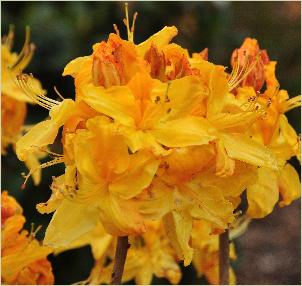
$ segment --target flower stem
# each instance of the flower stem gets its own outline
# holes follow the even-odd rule
[[[130,246],[128,242],[128,236],[123,236],[125,237],[118,237],[115,255],[112,276],[111,285],[121,285],[122,277],[128,249]]]
[[[227,229],[225,232],[219,235],[219,284],[222,285],[229,285],[229,237],[229,232]]]

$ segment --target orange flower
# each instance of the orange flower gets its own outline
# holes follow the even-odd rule
[[[22,230],[25,220],[24,216],[22,214],[22,208],[13,197],[9,196],[5,190],[1,195],[2,201],[1,207],[2,223],[1,228],[2,232],[1,257],[1,278],[3,283],[8,284],[24,284],[28,285],[41,284],[53,284],[54,282],[51,265],[45,257],[53,251],[48,247],[41,246],[38,241],[34,237],[35,233],[28,234],[27,230]]]

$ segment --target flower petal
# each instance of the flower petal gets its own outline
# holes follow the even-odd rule
[[[67,199],[65,199],[61,204],[54,214],[47,228],[45,235],[44,241],[44,245],[48,245],[54,248],[65,247],[73,242],[81,236],[94,228],[97,223],[98,219],[98,215],[96,207],[90,206],[88,209],[85,204],[81,204]]]
[[[222,229],[226,229],[228,224],[234,220],[234,216],[233,214],[234,208],[231,202],[227,200],[223,197],[222,190],[214,186],[203,186],[203,183],[198,180],[200,179],[195,179],[186,185],[188,190],[183,190],[189,193],[187,194],[195,200],[195,201],[190,212],[193,217],[200,219],[204,219],[215,224]]]
[[[92,67],[92,60],[91,56],[83,56],[85,57],[80,57],[76,58],[68,63],[65,67],[62,76],[72,75],[70,76],[75,77],[76,77],[77,74],[82,70],[85,65],[91,65],[91,69]]]
[[[91,84],[81,86],[82,99],[91,107],[99,112],[111,117],[119,123],[128,126],[134,126],[134,117],[133,110],[135,110],[135,105],[134,98],[131,92],[128,87],[122,86],[117,86],[106,89],[100,87],[96,87]]]
[[[57,135],[59,129],[65,122],[71,114],[75,103],[71,100],[68,99],[63,101],[60,105],[53,107],[50,112],[51,119],[43,121],[39,123],[29,130],[24,136],[20,138],[16,144],[16,153],[19,159],[22,161],[28,160],[29,155],[36,150],[40,151],[39,149],[53,143]]]
[[[281,170],[279,178],[279,189],[282,199],[282,200],[279,204],[281,207],[289,205],[293,200],[298,199],[301,195],[301,186],[298,174],[294,167],[289,164],[286,164],[282,170]]]
[[[137,48],[138,53],[142,58],[153,43],[155,45],[158,47],[161,47],[168,44],[177,34],[178,32],[177,28],[174,26],[170,26],[172,27],[165,26],[164,28],[155,34],[150,37],[145,41],[138,45]]]
[[[138,198],[139,199],[140,213],[145,219],[152,220],[159,220],[174,208],[173,195],[173,189],[169,187],[165,184],[159,179],[154,179],[152,184],[149,188],[143,191]]]
[[[151,153],[145,152],[139,152],[130,156],[130,163],[129,167],[126,172],[117,177],[109,186],[109,191],[116,195],[117,195],[124,199],[129,199],[141,193],[143,189],[148,187],[152,181],[155,174],[158,168],[159,162]]]
[[[221,133],[220,137],[225,147],[229,157],[248,163],[255,166],[262,166],[270,168],[274,170],[278,169],[277,161],[275,155],[268,148],[257,142],[251,139],[247,135],[241,134],[233,134]]]
[[[20,161],[24,161],[28,160],[29,156],[39,147],[45,147],[48,145],[53,143],[57,135],[58,131],[60,127],[57,123],[52,120],[46,120],[39,123],[29,130],[29,132],[19,139],[16,144],[16,153]]]
[[[279,198],[279,194],[277,176],[275,172],[267,168],[263,167],[258,169],[258,180],[247,188],[247,193],[248,207],[247,214],[252,218],[262,218],[271,213],[273,209]]]
[[[190,247],[189,242],[191,236],[192,226],[192,218],[188,212],[183,211],[181,212],[173,211],[164,216],[163,221],[164,225],[167,235],[177,254],[178,258],[184,260],[184,266],[188,266],[191,262],[193,257],[193,249]]]
[[[139,214],[138,207],[136,201],[132,200],[123,200],[113,195],[108,191],[101,194],[101,199],[98,210],[99,210],[100,217],[106,231],[112,235],[117,236],[134,235],[138,235],[144,233],[146,229],[142,216]]]
[[[167,122],[160,123],[152,130],[150,132],[156,139],[160,143],[166,146],[171,147],[182,147],[207,144],[211,140],[215,139],[214,133],[215,131],[205,119],[191,116],[187,116],[187,117],[179,119],[172,120]]]

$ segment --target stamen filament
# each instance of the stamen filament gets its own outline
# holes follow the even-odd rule
[[[30,170],[28,174],[26,175],[24,175],[25,180],[23,184],[21,186],[21,190],[23,190],[26,186],[26,184],[30,176],[38,170],[41,169],[49,167],[57,164],[65,162],[63,157],[58,157],[48,162],[42,164]]]
[[[54,86],[54,90],[61,99],[64,100],[65,99],[61,94],[56,87],[57,86]]]
[[[44,95],[42,91],[38,90],[36,90],[31,81],[29,80],[33,78],[32,74],[30,75],[20,73],[17,77],[18,84],[27,96],[33,100],[38,104],[46,109],[50,110],[53,107],[60,104],[61,103]]]
[[[251,65],[246,57],[246,59],[243,67],[239,73],[238,75],[238,67],[240,66],[239,61],[237,56],[237,64],[235,64],[234,73],[232,71],[230,78],[230,79],[228,82],[229,87],[229,91],[233,90],[236,87],[246,78],[255,67],[259,60],[261,53],[259,53],[256,58],[252,64]]]

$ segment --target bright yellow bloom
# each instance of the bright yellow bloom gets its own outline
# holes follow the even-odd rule
[[[28,285],[41,284],[53,284],[54,282],[51,265],[45,257],[53,251],[49,247],[41,246],[38,241],[34,238],[34,234],[29,235],[27,231],[22,229],[25,222],[25,218],[22,214],[22,209],[18,203],[4,191],[1,195],[2,200],[1,209],[2,221],[1,258],[2,282],[6,284],[24,284]]]
[[[247,216],[254,218],[263,217],[271,212],[281,193],[282,199],[281,205],[286,205],[299,196],[297,175],[290,165],[284,165],[290,157],[298,154],[298,143],[296,134],[288,125],[284,112],[299,104],[299,99],[288,100],[284,91],[280,91],[274,100],[272,87],[276,82],[268,57],[259,55],[260,49],[255,40],[247,39],[242,47],[233,56],[233,72],[227,75],[224,68],[207,61],[207,50],[190,57],[188,51],[171,42],[178,30],[174,27],[166,27],[139,45],[133,43],[133,29],[127,25],[128,41],[121,39],[119,34],[110,34],[108,40],[94,45],[92,55],[75,59],[65,67],[63,75],[74,76],[76,93],[75,100],[68,99],[58,102],[30,89],[31,78],[24,75],[18,77],[24,88],[34,101],[49,110],[50,119],[38,124],[19,140],[16,146],[18,158],[25,161],[32,152],[52,144],[57,136],[59,128],[63,127],[62,144],[64,154],[53,154],[53,160],[39,167],[43,168],[57,163],[65,163],[65,174],[54,179],[52,186],[52,194],[48,202],[36,205],[40,213],[55,212],[46,232],[44,243],[53,246],[58,252],[90,243],[97,262],[89,281],[96,283],[109,282],[112,265],[104,266],[106,256],[112,258],[114,236],[130,235],[132,243],[125,268],[124,281],[134,279],[139,283],[150,283],[153,275],[168,278],[172,284],[181,279],[176,260],[183,260],[185,265],[189,265],[193,259],[198,271],[206,275],[211,283],[217,283],[218,263],[217,234],[235,226],[238,221],[238,213],[234,213],[240,204],[242,193],[247,190],[248,207]],[[265,80],[267,89],[262,95],[257,93]],[[245,60],[243,50],[247,50],[248,61]]]
[[[261,61],[257,64],[254,76],[257,77],[256,72],[258,73],[258,78],[266,81],[266,88],[263,94],[255,91],[253,84],[246,79],[245,86],[241,87],[236,90],[236,98],[242,103],[248,101],[250,106],[256,105],[259,108],[265,108],[265,113],[254,122],[248,133],[253,139],[266,146],[272,151],[277,159],[278,166],[278,170],[269,170],[265,166],[258,168],[257,173],[256,180],[247,187],[247,197],[249,205],[248,211],[248,215],[253,218],[261,218],[271,213],[281,194],[282,200],[279,204],[281,206],[288,205],[294,200],[300,197],[300,184],[297,173],[291,165],[285,163],[293,156],[297,156],[300,160],[300,140],[294,129],[290,125],[284,113],[300,105],[301,97],[297,96],[290,99],[285,90],[279,90],[279,83],[276,78],[275,73],[276,62],[272,61]],[[247,53],[255,55],[255,50],[260,51],[256,40],[247,39],[244,44]]]
[[[29,42],[29,29],[26,30],[26,37],[24,45],[19,55],[11,51],[13,44],[14,33],[12,28],[11,28],[8,35],[3,38],[1,48],[1,94],[2,128],[1,153],[6,154],[7,149],[11,144],[15,150],[16,141],[23,135],[23,126],[26,115],[26,103],[33,103],[32,99],[25,94],[16,82],[16,76],[29,64],[34,52],[34,45]],[[39,164],[38,160],[45,155],[38,151],[37,151],[30,154],[28,158],[25,162],[26,166],[30,169],[36,168]],[[36,172],[33,178],[35,184],[39,184],[41,177],[41,172]],[[37,88],[42,89],[39,81],[33,78],[32,81],[32,88]]]

